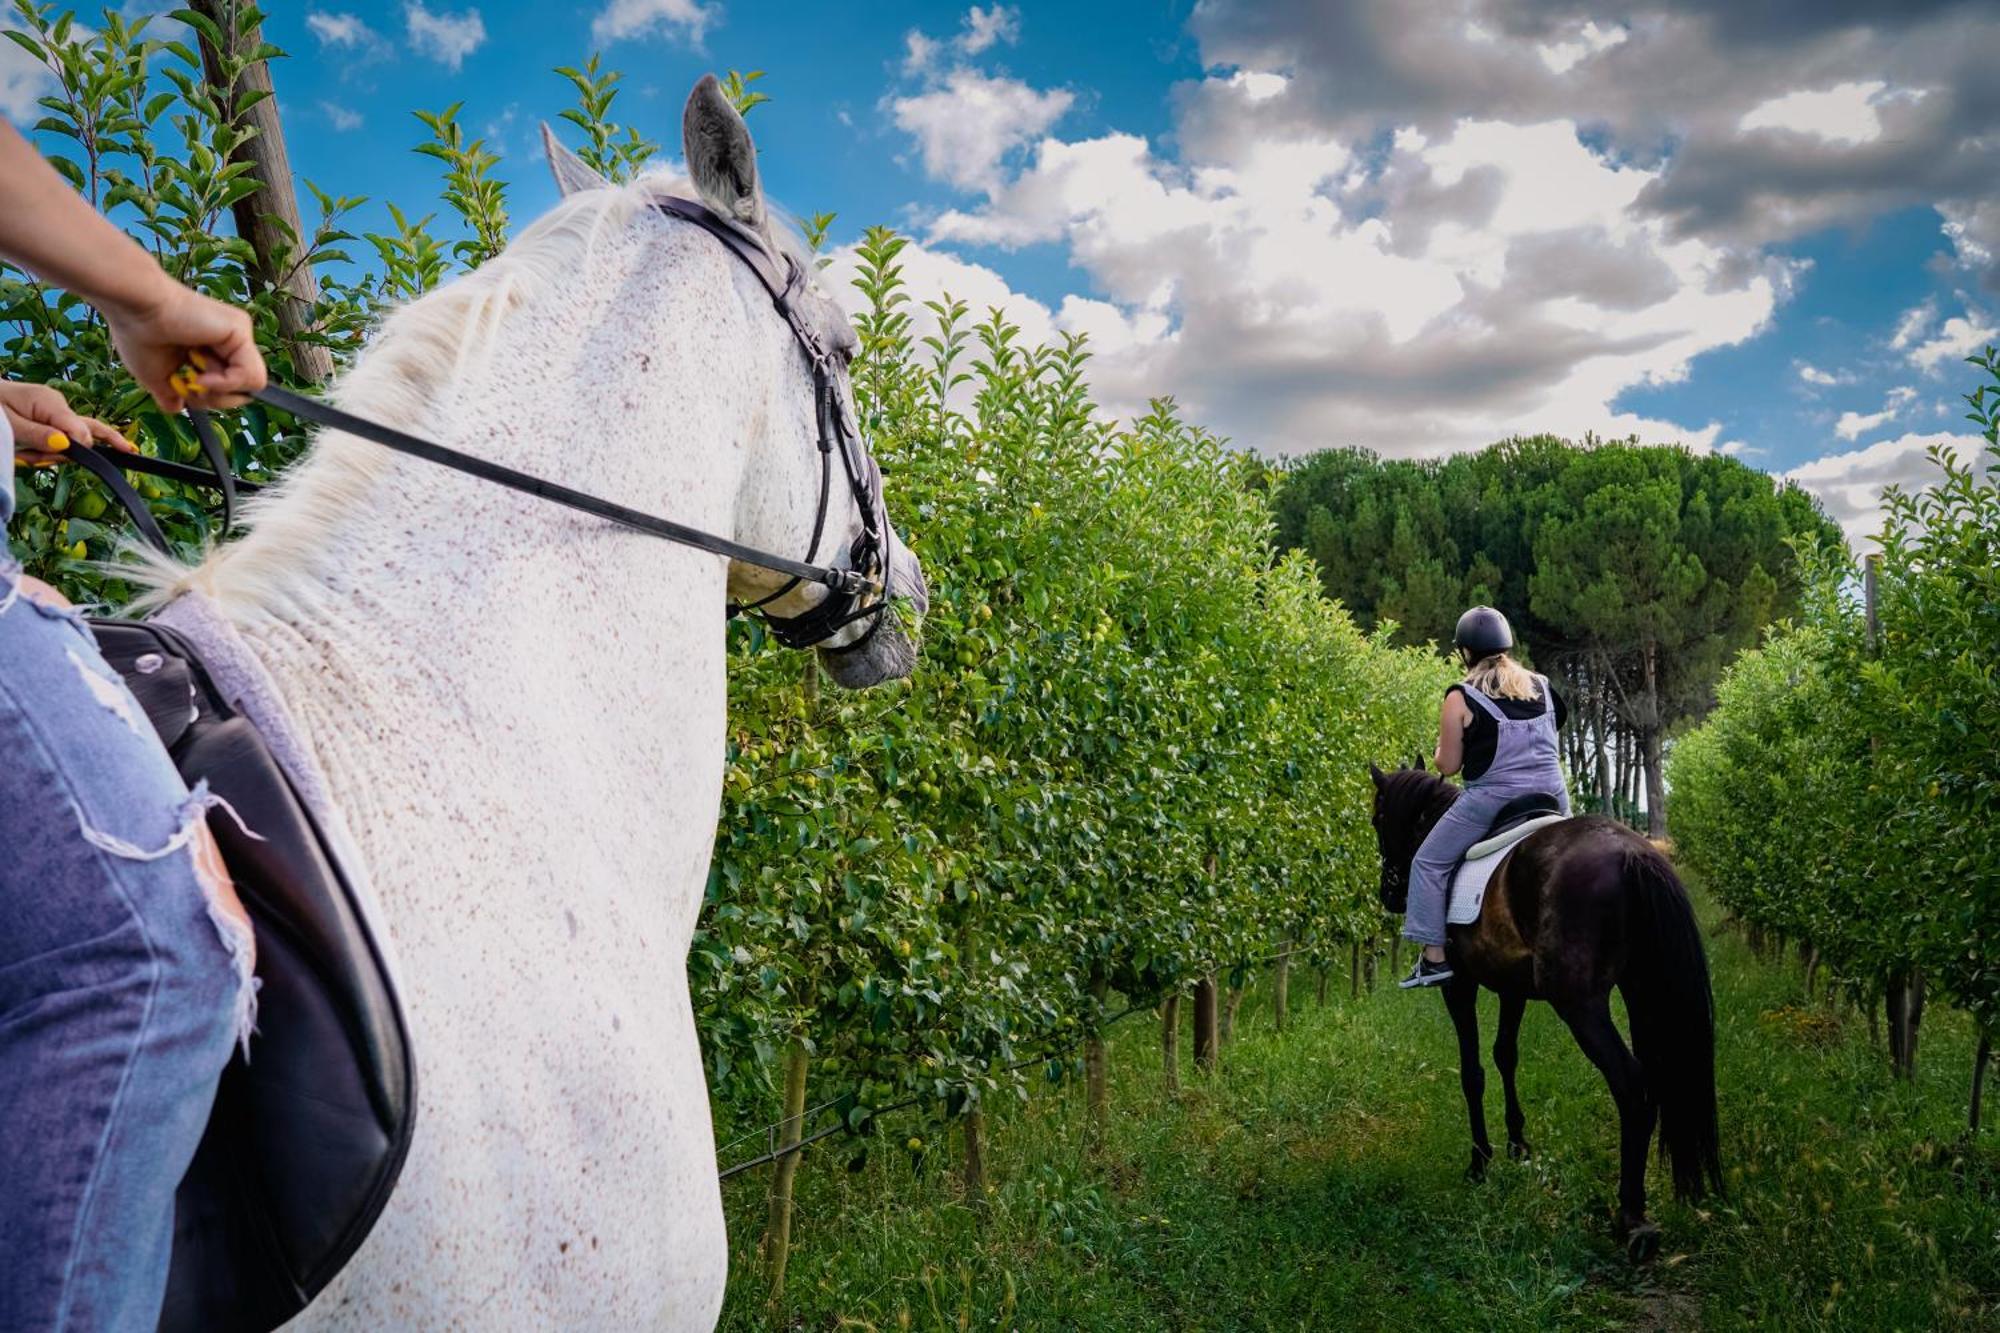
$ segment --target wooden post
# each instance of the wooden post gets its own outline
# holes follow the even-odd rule
[[[1177,1098],[1181,1091],[1178,1057],[1179,1015],[1181,997],[1177,990],[1167,995],[1161,1007],[1162,1023],[1161,1033],[1164,1089],[1169,1098]]]
[[[1102,964],[1093,967],[1089,990],[1093,1004],[1093,1027],[1085,1045],[1087,1132],[1089,1146],[1094,1149],[1102,1146],[1108,1125],[1108,1061],[1102,1028],[1105,1001],[1108,991],[1108,982]]]
[[[1237,1015],[1246,994],[1246,987],[1233,985],[1228,987],[1219,1022],[1219,1045],[1226,1046],[1234,1041]]]
[[[1990,1028],[1981,1025],[1972,1078],[1969,1113],[1969,1133],[1976,1136],[1981,1128],[1981,1110],[1983,1085],[1992,1054],[1992,1036]]]
[[[983,1113],[975,1107],[965,1111],[961,1118],[964,1153],[962,1167],[963,1186],[968,1204],[977,1217],[983,1220],[989,1213],[989,1201],[987,1196],[983,1149]]]
[[[1280,952],[1275,962],[1273,981],[1273,1014],[1275,1030],[1282,1033],[1286,1026],[1289,992],[1289,977],[1292,943],[1289,939],[1282,943]]]
[[[1217,981],[1211,974],[1200,979],[1195,985],[1193,1014],[1194,1026],[1194,1057],[1197,1067],[1204,1071],[1212,1071],[1218,1059],[1219,1035]]]
[[[789,1152],[775,1163],[765,1242],[765,1258],[768,1299],[774,1306],[782,1303],[792,1224],[794,1183],[801,1153]],[[778,1145],[781,1150],[795,1147],[801,1140],[809,1056],[802,1041],[795,1039],[786,1052],[784,1103]]]
[[[249,163],[249,176],[260,188],[231,206],[237,233],[253,251],[252,278],[259,288],[276,292],[275,314],[298,381],[308,385],[322,384],[332,376],[333,360],[326,348],[307,341],[318,296],[317,280],[302,256],[308,234],[301,219],[276,96],[265,96],[238,118],[249,137],[232,151],[232,161]],[[255,51],[262,43],[261,24],[239,30],[238,17],[242,7],[237,0],[190,0],[191,9],[214,22],[228,44],[228,58],[203,34],[200,42],[207,81],[227,114],[244,97],[273,90],[267,61],[250,60],[232,81],[227,67],[238,53]]]

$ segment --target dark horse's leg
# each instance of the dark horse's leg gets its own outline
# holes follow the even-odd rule
[[[1646,1218],[1645,1172],[1658,1110],[1647,1091],[1643,1070],[1624,1042],[1611,1017],[1608,994],[1601,993],[1584,999],[1556,1002],[1556,1007],[1585,1053],[1606,1079],[1620,1115],[1621,1163],[1617,1230],[1634,1262],[1646,1262],[1658,1250],[1659,1229]]]
[[[1500,995],[1500,1011],[1497,1032],[1492,1054],[1503,1083],[1505,1102],[1505,1116],[1510,1156],[1522,1161],[1531,1155],[1531,1148],[1524,1136],[1525,1119],[1517,1094],[1518,1036],[1527,998],[1519,992],[1503,991]]]
[[[1460,975],[1444,983],[1441,989],[1458,1037],[1462,1087],[1466,1101],[1473,1143],[1472,1157],[1466,1173],[1469,1179],[1480,1180],[1494,1155],[1486,1127],[1483,1102],[1484,1074],[1480,1059],[1477,1007],[1478,983]]]

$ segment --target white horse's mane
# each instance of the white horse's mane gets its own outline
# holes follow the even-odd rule
[[[345,411],[430,436],[450,390],[478,366],[492,345],[500,323],[510,312],[558,288],[572,286],[607,229],[622,227],[662,193],[697,198],[693,185],[672,171],[658,170],[618,187],[575,192],[527,227],[499,256],[392,311],[354,364],[334,385],[329,399]],[[292,607],[324,581],[323,562],[337,549],[340,530],[368,499],[394,457],[389,451],[335,431],[320,432],[307,455],[243,507],[244,540],[212,548],[192,567],[133,542],[109,572],[140,589],[129,605],[134,612],[155,608],[190,590],[202,592],[230,619]],[[809,274],[816,270],[809,249],[795,230],[773,225],[770,239]]]

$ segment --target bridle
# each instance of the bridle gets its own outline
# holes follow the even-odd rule
[[[869,629],[852,643],[822,650],[840,654],[862,648],[880,627],[892,601],[891,539],[879,468],[862,439],[833,356],[798,303],[810,279],[790,255],[774,257],[760,238],[694,200],[661,195],[653,203],[661,212],[695,224],[719,241],[759,279],[807,358],[813,374],[817,446],[821,459],[821,484],[812,537],[803,561],[773,554],[456,450],[271,384],[254,397],[306,421],[372,441],[387,448],[683,545],[788,576],[784,585],[756,601],[727,608],[730,616],[755,612],[779,642],[789,648],[816,647],[848,625],[871,618]],[[129,513],[143,539],[166,555],[171,547],[143,500],[120,473],[125,469],[214,487],[222,496],[222,536],[233,525],[237,493],[260,489],[232,473],[224,444],[206,412],[191,408],[189,415],[211,470],[142,455],[76,447],[68,454],[98,477]],[[831,498],[833,457],[837,453],[861,518],[861,532],[845,553],[845,564],[818,564]],[[772,616],[764,609],[806,582],[825,586],[829,595],[794,617]]]

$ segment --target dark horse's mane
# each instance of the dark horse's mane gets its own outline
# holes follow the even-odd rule
[[[1379,786],[1378,810],[1384,829],[1394,836],[1397,851],[1414,852],[1419,828],[1427,830],[1428,824],[1461,795],[1458,787],[1425,768],[1407,767],[1383,773]]]

